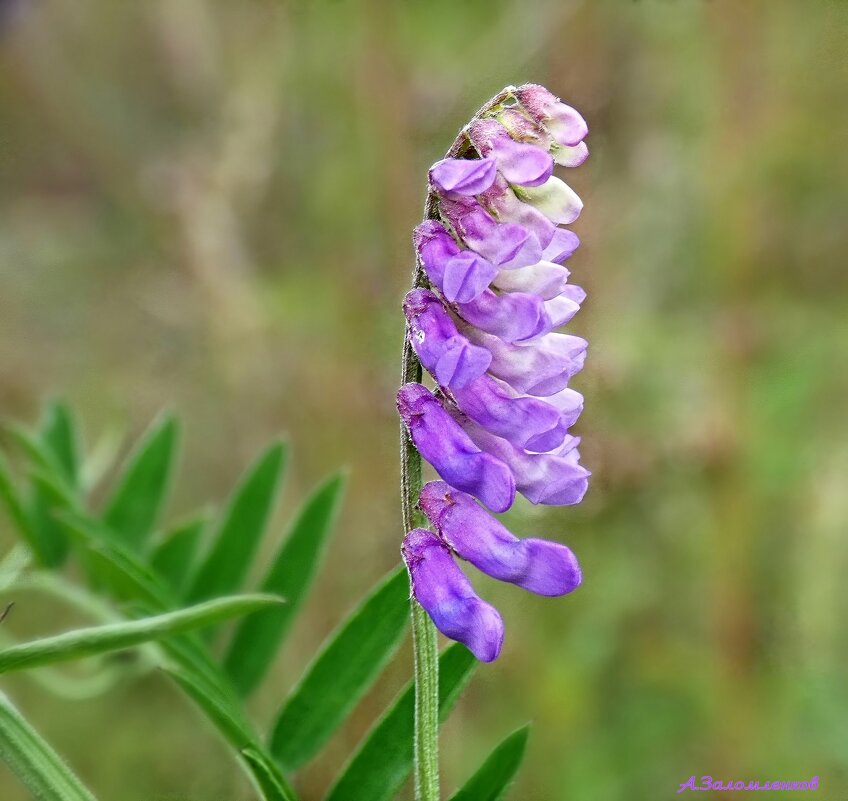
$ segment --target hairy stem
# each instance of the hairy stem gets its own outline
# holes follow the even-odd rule
[[[415,700],[414,750],[415,801],[439,801],[439,761],[438,742],[439,708],[438,646],[436,629],[428,615],[413,597],[411,602],[414,658]],[[426,524],[417,504],[422,482],[422,460],[411,439],[405,426],[401,423],[401,485],[403,524],[405,532]],[[422,367],[412,347],[407,326],[402,357],[401,383],[420,382],[422,378]],[[507,87],[492,98],[473,116],[471,123],[511,97],[512,87]],[[464,128],[456,138],[445,157],[459,157],[470,146]],[[425,205],[425,219],[438,218],[437,195],[429,190]],[[427,286],[428,282],[421,263],[417,259],[412,282],[413,288]]]

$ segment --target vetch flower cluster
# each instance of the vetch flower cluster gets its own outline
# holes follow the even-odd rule
[[[434,391],[413,380],[398,390],[398,410],[416,449],[443,479],[424,485],[417,504],[433,528],[415,528],[406,535],[402,550],[415,597],[444,635],[462,642],[483,662],[497,659],[503,640],[503,622],[497,610],[478,597],[453,557],[464,559],[488,575],[545,596],[563,595],[578,587],[582,576],[575,555],[564,545],[542,539],[518,539],[490,514],[509,510],[518,491],[534,504],[566,505],[579,503],[587,490],[589,471],[579,464],[578,439],[569,432],[583,408],[583,397],[569,386],[570,378],[582,368],[588,343],[583,338],[555,331],[573,318],[586,294],[570,281],[565,262],[580,244],[576,234],[561,226],[575,221],[583,206],[578,196],[553,173],[555,164],[575,168],[587,158],[587,125],[579,113],[536,84],[506,89],[465,128],[449,157],[434,164],[429,173],[428,218],[413,233],[418,262],[417,283],[404,300],[409,345],[436,385]]]

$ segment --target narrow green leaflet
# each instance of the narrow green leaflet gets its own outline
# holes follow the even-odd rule
[[[237,615],[246,614],[280,602],[276,596],[262,595],[229,596],[176,611],[141,619],[80,629],[0,650],[0,673],[31,668],[50,663],[75,659],[114,650],[121,649],[170,635],[213,624]]]
[[[339,507],[345,483],[344,474],[337,474],[320,486],[306,502],[298,514],[261,587],[262,591],[276,594],[286,599],[286,606],[264,611],[240,623],[224,660],[224,666],[237,688],[245,695],[249,694],[261,680],[270,666],[312,584]]]
[[[511,734],[496,747],[481,766],[459,791],[451,797],[450,801],[498,801],[502,799],[514,778],[523,758],[529,732],[529,726],[524,726]]]
[[[156,573],[165,580],[171,589],[178,597],[182,594],[196,556],[201,536],[208,522],[208,515],[203,512],[171,528],[152,551],[150,562]]]
[[[388,801],[394,797],[410,774],[413,760],[414,687],[409,683],[394,703],[372,729],[327,795],[325,801]],[[474,657],[463,645],[455,644],[444,651],[439,658],[439,696],[441,721],[446,718],[476,665]]]
[[[293,801],[296,797],[293,791],[284,778],[261,750],[252,747],[241,750],[241,757],[249,767],[266,801]]]
[[[295,770],[313,758],[371,685],[398,647],[409,619],[409,584],[406,569],[394,571],[329,638],[281,710],[272,733],[270,751],[284,770]]]
[[[193,579],[186,598],[192,602],[235,591],[242,585],[271,514],[276,500],[285,459],[286,449],[282,443],[276,443],[267,449],[246,474],[236,489],[208,554]]]
[[[41,428],[41,438],[54,455],[60,468],[63,472],[63,476],[70,486],[76,486],[78,482],[79,459],[78,454],[78,437],[75,422],[69,409],[65,404],[58,402],[53,402],[47,408]]]
[[[177,420],[171,416],[167,416],[160,421],[155,423],[139,442],[125,464],[120,480],[105,508],[103,520],[121,542],[138,550],[142,548],[151,534],[166,500],[169,489],[179,432]]]
[[[45,547],[38,533],[34,528],[29,519],[22,500],[8,470],[8,464],[0,453],[0,499],[4,504],[11,519],[20,534],[31,549],[38,562],[42,564],[46,564],[46,556]]]
[[[296,795],[283,776],[258,744],[248,725],[240,716],[240,712],[234,708],[214,690],[182,670],[168,670],[170,674],[188,696],[192,698],[208,718],[214,722],[218,730],[223,736],[237,751],[245,767],[260,789],[265,801],[296,801]]]
[[[36,801],[96,801],[93,796],[49,745],[38,734],[20,714],[4,694],[0,693],[0,758],[28,789]]]
[[[19,495],[17,499],[18,510],[12,513],[22,533],[31,543],[40,563],[49,567],[59,567],[67,556],[67,542],[62,531],[53,518],[53,511],[66,505],[64,499],[72,493],[65,471],[51,447],[24,427],[9,423],[5,428],[27,456],[31,463],[30,471],[45,477],[49,484],[61,488],[58,495],[34,481],[25,499]],[[0,484],[9,486],[0,487],[1,493],[14,492],[7,469],[0,465]]]

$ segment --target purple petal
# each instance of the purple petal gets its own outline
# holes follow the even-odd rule
[[[449,259],[444,266],[443,282],[441,288],[447,300],[453,302],[465,303],[472,301],[487,289],[498,270],[495,266],[478,254],[471,251],[464,251]]]
[[[535,397],[522,397],[509,387],[488,375],[484,375],[462,389],[452,391],[457,404],[466,415],[489,431],[508,440],[518,447],[525,447],[528,441],[558,426],[562,416],[556,407]],[[559,441],[550,447],[555,447],[563,440],[561,436]]]
[[[508,343],[471,327],[467,327],[463,330],[474,343],[486,348],[492,355],[489,372],[507,383],[520,393],[541,396],[553,395],[566,387],[570,378],[583,368],[588,343],[582,338],[566,334],[552,333],[526,344]]]
[[[550,262],[559,263],[569,258],[579,246],[580,242],[576,234],[567,229],[557,228],[550,243],[545,249],[542,255],[542,259]]]
[[[432,184],[442,191],[462,195],[476,195],[489,188],[496,175],[497,167],[494,159],[487,158],[475,159],[455,159],[449,158],[438,162],[432,166],[429,174]]]
[[[446,263],[460,253],[460,249],[453,238],[441,223],[434,220],[427,220],[416,227],[413,234],[413,242],[424,270],[432,283],[437,287],[441,287],[443,282]]]
[[[551,452],[529,452],[516,448],[506,441],[491,434],[455,410],[453,414],[472,439],[487,452],[500,454],[499,458],[507,463],[515,476],[518,489],[532,503],[550,505],[574,505],[581,501],[587,489],[590,472],[579,464],[580,456],[577,446],[581,438],[567,434],[561,444]]]
[[[472,344],[459,333],[453,320],[437,296],[428,290],[416,289],[409,292],[404,300],[403,309],[409,324],[409,335],[412,346],[425,369],[433,375],[441,385],[450,388],[461,388],[484,374],[491,361],[491,354],[484,348]]]
[[[557,229],[555,225],[541,212],[529,204],[521,202],[511,187],[502,176],[499,175],[488,190],[480,195],[480,200],[500,221],[517,223],[536,236],[542,248],[546,248],[552,240]]]
[[[579,456],[576,445],[579,440],[569,436],[558,450],[551,453],[532,453],[516,448],[507,441],[488,432],[467,418],[461,421],[462,426],[477,446],[508,465],[514,476],[517,490],[534,504],[557,505],[573,505],[579,503],[587,491],[590,472],[578,464]]]
[[[440,201],[440,208],[445,217],[466,245],[496,266],[517,267],[537,262],[541,255],[541,247],[539,241],[520,225],[512,223],[499,224],[476,200],[469,198],[456,199],[443,197]]]
[[[499,289],[512,292],[524,292],[537,295],[544,300],[549,300],[559,295],[565,290],[569,273],[568,269],[552,262],[541,261],[536,264],[515,270],[501,271],[495,276],[493,283]]]
[[[543,125],[557,143],[564,146],[574,146],[583,140],[588,132],[588,127],[584,119],[576,110],[562,102],[542,86],[530,84],[518,88],[515,93],[520,103],[535,121]]]
[[[400,415],[408,429],[412,440],[422,457],[433,466],[442,478],[452,485],[477,497],[493,511],[502,512],[512,505],[515,494],[515,485],[509,470],[501,461],[477,447],[431,392],[421,384],[407,383],[399,389],[397,399]]]
[[[474,122],[469,130],[469,136],[474,147],[481,155],[493,157],[497,163],[497,169],[509,183],[530,186],[536,186],[543,183],[551,176],[553,169],[553,160],[547,150],[528,143],[514,141],[504,127],[495,119],[482,119]]]
[[[526,442],[524,448],[528,451],[542,453],[546,453],[558,448],[564,443],[569,429],[576,421],[583,410],[584,400],[581,394],[571,389],[567,388],[547,398],[547,402],[558,409],[560,415],[557,424],[550,429],[535,436]]]
[[[472,302],[458,305],[459,315],[473,326],[498,337],[506,342],[514,342],[532,338],[540,334],[549,321],[545,313],[543,301],[535,295],[524,293],[513,293],[497,294],[488,288]]]
[[[490,515],[468,495],[453,488],[444,482],[430,482],[422,489],[419,502],[420,507],[446,543],[460,556],[491,577],[514,584],[542,596],[561,596],[574,590],[581,582],[581,571],[576,558],[571,550],[562,544],[541,539],[518,539],[501,523]]]
[[[409,532],[403,541],[402,554],[409,573],[414,597],[429,615],[438,629],[448,638],[464,643],[479,661],[490,662],[497,658],[502,646],[504,635],[503,621],[495,608],[478,597],[469,581],[456,564],[447,547],[436,535],[420,527]]]

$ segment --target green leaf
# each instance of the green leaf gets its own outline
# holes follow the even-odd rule
[[[23,502],[13,481],[6,462],[0,453],[0,499],[6,507],[8,513],[14,525],[29,547],[40,564],[46,564],[46,549],[37,529],[33,525],[28,515]]]
[[[0,757],[27,788],[37,801],[95,801],[94,797],[52,748],[25,720],[4,694],[0,693]]]
[[[271,753],[285,770],[296,770],[315,755],[371,685],[399,645],[409,618],[409,582],[406,569],[394,571],[329,638],[299,684],[293,691],[278,716],[271,739]]]
[[[208,523],[208,513],[202,512],[173,527],[156,546],[151,555],[151,566],[162,577],[177,596],[181,595],[191,570],[198,548],[201,536]]]
[[[224,661],[224,667],[241,693],[245,695],[250,693],[262,679],[290,628],[312,584],[340,505],[345,482],[344,474],[337,474],[321,485],[303,505],[261,586],[261,591],[277,594],[286,599],[287,604],[277,609],[267,610],[239,623]]]
[[[280,599],[274,596],[256,594],[222,598],[176,611],[141,619],[80,629],[18,645],[0,650],[0,673],[32,668],[51,663],[76,659],[109,651],[127,648],[141,643],[217,623],[235,616],[249,613],[276,603],[280,603]]]
[[[178,421],[173,416],[167,416],[152,426],[139,442],[125,464],[121,478],[105,508],[103,520],[120,541],[139,551],[144,546],[155,525],[166,500],[169,489],[179,431]]]
[[[256,782],[266,801],[296,801],[296,796],[286,780],[257,742],[248,725],[241,716],[238,707],[233,707],[214,690],[182,670],[170,670],[166,669],[187,695],[191,697],[231,746],[237,750],[245,766]]]
[[[256,748],[244,748],[241,753],[242,758],[251,770],[256,781],[266,801],[295,801],[296,797],[293,790],[273,764],[261,750]]]
[[[529,724],[512,733],[495,748],[480,767],[461,789],[451,797],[451,801],[499,801],[507,791],[523,759],[529,732]]]
[[[275,504],[286,453],[283,443],[274,443],[256,462],[248,471],[237,488],[230,502],[210,551],[196,573],[186,598],[193,602],[237,590],[243,582]]]
[[[41,564],[50,567],[58,567],[63,563],[67,553],[67,542],[61,528],[53,518],[54,511],[67,505],[67,499],[75,497],[66,473],[57,456],[48,444],[25,428],[16,424],[8,424],[6,429],[22,449],[31,462],[30,476],[38,475],[41,480],[34,481],[22,510],[26,523],[20,529],[30,540]]]
[[[387,801],[395,796],[411,772],[413,760],[414,687],[410,683],[402,692],[394,703],[372,729],[327,795],[326,801]],[[444,651],[439,658],[439,686],[440,720],[445,719],[476,665],[473,655],[462,644],[454,644]]]
[[[41,428],[41,436],[43,441],[55,456],[59,466],[63,472],[63,476],[70,486],[77,486],[79,465],[78,458],[78,436],[74,419],[70,411],[66,405],[60,402],[53,402],[47,408]]]
[[[101,524],[79,515],[65,513],[60,518],[71,535],[81,541],[85,548],[84,555],[97,572],[98,576],[116,597],[140,605],[149,612],[167,612],[176,606],[175,598],[148,567],[140,561],[138,556],[116,543],[108,530],[104,530]],[[212,659],[202,642],[193,635],[187,634],[166,640],[161,647],[179,664],[189,669],[195,674],[204,678],[223,692],[228,692],[230,687],[228,679]]]

